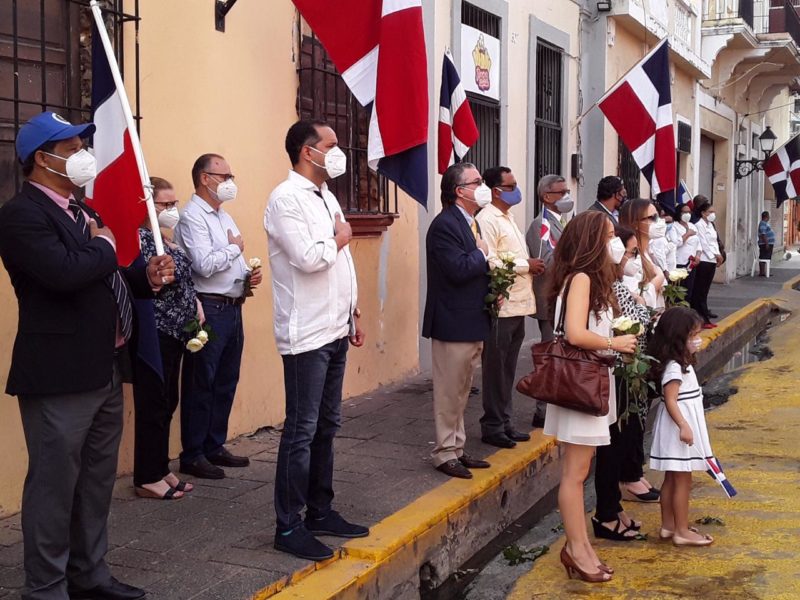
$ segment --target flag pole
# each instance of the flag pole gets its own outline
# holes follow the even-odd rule
[[[91,0],[90,5],[94,17],[96,28],[102,43],[115,85],[116,90],[126,122],[140,177],[151,228],[153,235],[157,255],[164,255],[164,247],[153,199],[152,188],[144,160],[140,141],[122,78],[102,16],[101,9],[97,0]]]

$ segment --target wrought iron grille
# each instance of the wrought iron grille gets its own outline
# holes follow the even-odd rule
[[[537,44],[536,58],[534,163],[535,167],[533,189],[537,189],[540,178],[548,174],[562,174],[562,107],[563,53],[561,49],[546,42],[539,40]],[[540,211],[539,198],[535,199],[535,212]]]
[[[462,2],[461,20],[463,24],[479,30],[493,37],[500,38],[500,18],[496,15],[467,2]]]
[[[638,198],[640,195],[640,170],[632,155],[620,138],[618,142],[618,175],[623,181],[629,198]]]
[[[321,119],[328,123],[336,133],[340,147],[348,157],[348,169],[345,175],[328,182],[330,189],[342,205],[345,212],[352,214],[398,214],[397,188],[394,184],[390,193],[388,179],[372,171],[367,165],[367,148],[371,107],[362,107],[350,91],[319,41],[307,25],[301,21],[300,25],[301,31],[300,58],[298,70],[299,83],[297,102],[297,111],[300,118]]]
[[[20,126],[33,116],[44,110],[52,110],[74,122],[87,121],[91,114],[91,30],[93,21],[87,0],[0,0],[0,203],[9,199],[21,185],[22,175],[16,156],[14,142]],[[128,22],[134,25],[135,92],[135,118],[139,118],[138,0],[134,4],[134,14],[123,12],[123,0],[105,0],[104,12],[106,24],[117,53],[117,59],[124,74],[123,36]]]

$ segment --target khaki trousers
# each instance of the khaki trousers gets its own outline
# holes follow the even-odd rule
[[[475,368],[480,364],[483,342],[446,342],[432,339],[433,401],[436,435],[436,445],[431,455],[434,468],[451,460],[457,459],[462,455],[465,441],[464,411],[466,407]]]

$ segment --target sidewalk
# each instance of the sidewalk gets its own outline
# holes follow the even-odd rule
[[[231,442],[233,453],[248,455],[253,463],[247,469],[227,469],[228,478],[220,481],[196,480],[196,489],[183,500],[169,502],[139,499],[133,495],[131,477],[123,477],[117,482],[111,514],[109,563],[118,579],[148,589],[150,600],[245,599],[269,586],[280,590],[294,572],[314,570],[314,564],[273,550],[272,545],[274,530],[273,491],[274,471],[280,432],[267,429]],[[471,397],[466,414],[468,452],[482,459],[491,455],[496,467],[478,475],[470,488],[432,469],[428,456],[434,440],[431,381],[423,374],[399,384],[344,401],[342,429],[336,440],[335,506],[349,519],[372,526],[403,509],[433,490],[442,491],[434,500],[450,502],[461,497],[483,498],[499,486],[500,473],[518,473],[531,484],[550,489],[549,475],[532,476],[547,464],[550,448],[540,435],[508,452],[481,444],[478,420],[482,413],[479,396]],[[15,597],[23,584],[21,535],[18,515],[0,522],[0,597]],[[763,295],[769,294],[797,271],[776,269],[770,280],[739,280],[729,286],[713,286],[710,305],[738,308]],[[506,511],[491,515],[502,528],[513,520],[506,505],[527,500],[512,489],[497,502]],[[532,410],[530,400],[517,396],[517,428],[528,431]],[[377,548],[350,549],[350,556],[386,551],[379,543],[392,544],[378,535],[365,539]],[[530,350],[523,348],[518,367],[518,377],[530,371]],[[497,533],[488,527],[479,533],[489,542]],[[462,557],[455,549],[451,554],[458,567]],[[428,506],[424,516],[432,522],[430,514],[436,507]],[[402,522],[407,531],[422,525]],[[460,540],[451,530],[452,542],[457,549]],[[324,541],[336,545],[343,541],[328,538]],[[450,513],[435,517],[451,520]],[[413,515],[421,519],[422,508]],[[478,373],[474,384],[481,385]]]
[[[612,582],[596,586],[568,580],[558,558],[564,537],[551,544],[550,550],[515,586],[508,600],[577,597],[596,600],[654,598],[800,599],[800,567],[796,551],[800,521],[800,500],[798,496],[800,452],[796,433],[800,427],[800,371],[796,368],[800,357],[797,341],[800,337],[800,293],[788,299],[787,306],[794,314],[785,323],[770,330],[770,346],[776,355],[767,362],[755,363],[742,371],[730,384],[739,390],[725,405],[707,413],[711,444],[739,495],[729,500],[719,486],[703,473],[695,473],[690,512],[691,520],[708,516],[721,519],[724,525],[700,525],[701,530],[714,536],[716,542],[708,548],[677,548],[658,540],[659,514],[658,505],[628,504],[635,517],[644,521],[642,531],[650,535],[647,541],[620,544],[599,539],[596,544],[599,556],[617,571]],[[661,480],[661,473],[647,475],[655,484]]]

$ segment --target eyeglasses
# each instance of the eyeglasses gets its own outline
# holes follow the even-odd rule
[[[654,223],[658,221],[659,220],[659,216],[657,214],[653,214],[642,218],[641,221],[644,221],[649,220]]]
[[[634,248],[633,250],[629,252],[627,251],[625,252],[625,256],[635,259],[639,256],[639,252],[638,248]]]
[[[518,187],[515,185],[500,185],[495,187],[495,189],[499,189],[499,190],[512,192]]]
[[[176,201],[172,201],[174,202],[155,202],[156,205],[162,207],[166,209],[170,209],[175,207],[179,203]]]
[[[464,187],[474,185],[478,186],[484,183],[484,179],[478,179],[473,181],[464,183],[456,186],[457,188],[462,187]]]
[[[563,197],[565,195],[570,193],[570,189],[564,189],[566,190],[554,191],[549,191],[544,193],[549,194],[555,194],[559,195]]]
[[[234,174],[226,173],[228,174],[222,173],[204,172],[206,175],[223,178],[223,181],[232,180],[236,179],[235,178]]]

